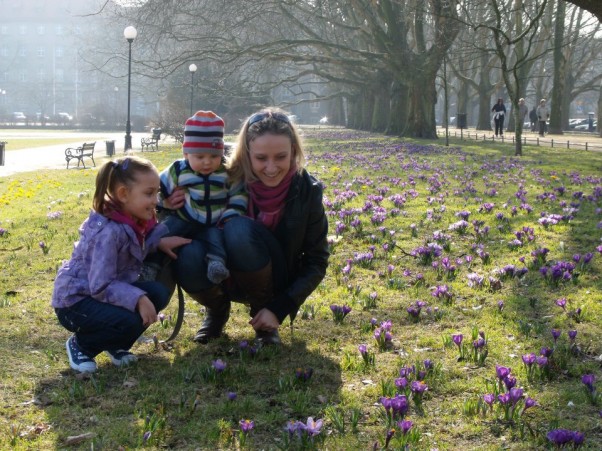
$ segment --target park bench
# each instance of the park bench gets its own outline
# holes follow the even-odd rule
[[[65,158],[67,162],[67,169],[69,168],[69,164],[72,159],[78,159],[78,167],[82,164],[84,168],[86,168],[85,163],[83,159],[86,157],[90,158],[95,166],[95,162],[93,156],[94,152],[95,142],[85,143],[82,146],[73,148],[67,148],[65,151]]]
[[[158,151],[158,144],[161,137],[162,129],[158,128],[154,128],[151,130],[153,134],[149,137],[141,139],[141,145],[143,153],[146,147],[146,151],[153,150]]]

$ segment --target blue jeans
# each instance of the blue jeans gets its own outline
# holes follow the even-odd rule
[[[215,226],[206,226],[202,224],[184,220],[173,214],[168,216],[163,222],[167,227],[169,231],[168,236],[180,236],[185,238],[189,238],[200,241],[206,245],[207,253],[207,258],[211,260],[217,260],[226,265],[226,255],[223,231]]]
[[[54,309],[61,325],[75,334],[78,345],[87,356],[93,357],[106,350],[113,351],[121,349],[129,350],[145,329],[141,317],[137,311],[133,312],[121,307],[98,301],[91,297],[87,297],[70,307]],[[145,291],[147,296],[154,305],[157,312],[161,311],[168,305],[171,295],[170,290],[164,285],[158,282],[137,282],[133,285]]]
[[[270,230],[250,218],[239,216],[231,219],[225,223],[223,231],[228,264],[228,269],[237,272],[254,272],[263,268],[272,261],[274,289],[276,293],[280,292],[287,284],[288,273],[284,254],[280,244]],[[183,289],[189,293],[198,293],[210,288],[214,285],[206,278],[207,266],[206,259],[207,249],[202,241],[194,240],[189,244],[184,246],[179,250],[178,259],[174,261],[176,279]],[[239,291],[244,291],[244,287],[237,287]]]
[[[264,268],[268,263],[272,262],[272,271],[274,292],[279,293],[287,286],[288,273],[286,261],[283,249],[273,233],[263,225],[247,217],[238,216],[231,219],[224,226],[225,243],[229,261],[229,270],[236,272],[253,272]],[[245,287],[236,287],[243,292]]]

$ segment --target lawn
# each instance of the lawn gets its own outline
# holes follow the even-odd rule
[[[225,337],[202,347],[190,340],[202,321],[202,308],[188,299],[182,332],[172,345],[155,344],[152,337],[165,338],[170,334],[178,302],[172,302],[162,323],[153,325],[133,350],[141,357],[137,365],[117,370],[104,355],[98,357],[99,371],[92,376],[76,375],[69,367],[63,344],[70,334],[60,327],[50,306],[53,279],[62,260],[69,258],[79,224],[87,217],[91,204],[96,170],[56,170],[0,178],[0,312],[5,324],[0,332],[1,378],[0,448],[23,449],[159,449],[404,449],[547,449],[558,443],[598,450],[602,441],[601,396],[597,391],[602,351],[602,314],[600,275],[602,268],[602,156],[593,153],[526,147],[522,158],[513,157],[511,146],[413,141],[348,130],[316,129],[305,131],[310,171],[323,182],[330,226],[331,262],[325,279],[303,307],[293,324],[286,320],[281,330],[283,347],[255,349],[246,305],[235,304]],[[180,154],[180,148],[166,148],[160,152],[144,153],[161,169]]]

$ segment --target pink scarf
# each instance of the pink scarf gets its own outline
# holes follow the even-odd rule
[[[293,166],[280,183],[275,187],[268,187],[259,180],[248,184],[249,197],[248,215],[263,224],[270,230],[275,230],[281,219],[284,212],[285,200],[289,191],[292,180],[297,168]],[[257,207],[259,213],[255,216],[255,207]]]
[[[142,246],[144,246],[144,240],[146,236],[157,224],[157,220],[153,218],[147,221],[139,222],[128,216],[121,211],[112,208],[107,210],[105,214],[108,218],[116,222],[129,225],[135,233],[139,243]]]

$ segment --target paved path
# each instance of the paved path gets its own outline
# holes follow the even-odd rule
[[[0,167],[0,178],[17,173],[48,169],[66,169],[65,148],[72,146],[78,146],[91,138],[96,140],[95,155],[98,166],[106,156],[106,149],[105,140],[115,140],[116,154],[123,153],[125,132],[57,132],[49,133],[45,131],[33,130],[0,130],[0,138],[8,142],[7,148],[10,149],[10,138],[65,138],[64,144],[18,150],[5,150],[5,165]],[[589,134],[576,135],[566,134],[564,135],[548,135],[545,139],[553,138],[557,143],[569,141],[575,143],[588,142],[594,144],[596,150],[602,149],[602,138]],[[135,151],[140,151],[140,137],[148,137],[149,133],[132,133],[132,142]],[[525,136],[530,140],[537,137],[536,133],[526,132]],[[454,128],[450,128],[450,132],[459,131]],[[439,132],[444,134],[441,128],[437,128]],[[507,138],[507,143],[512,143]],[[510,134],[506,136],[511,139]],[[470,130],[473,134],[475,130]],[[543,141],[541,145],[546,145]]]
[[[33,130],[25,132],[11,130],[0,132],[3,140],[8,142],[7,148],[10,149],[10,137],[19,138],[65,138],[65,143],[57,145],[16,150],[5,150],[4,166],[0,166],[0,178],[17,173],[48,169],[66,169],[65,151],[66,147],[78,147],[86,140],[95,139],[96,143],[94,155],[97,167],[106,155],[106,140],[115,140],[115,151],[117,155],[123,152],[125,141],[125,132],[62,132],[50,134]],[[135,151],[140,151],[140,137],[148,137],[149,133],[132,133],[132,143]],[[73,159],[70,166],[78,163]],[[86,165],[90,159],[85,159]]]

